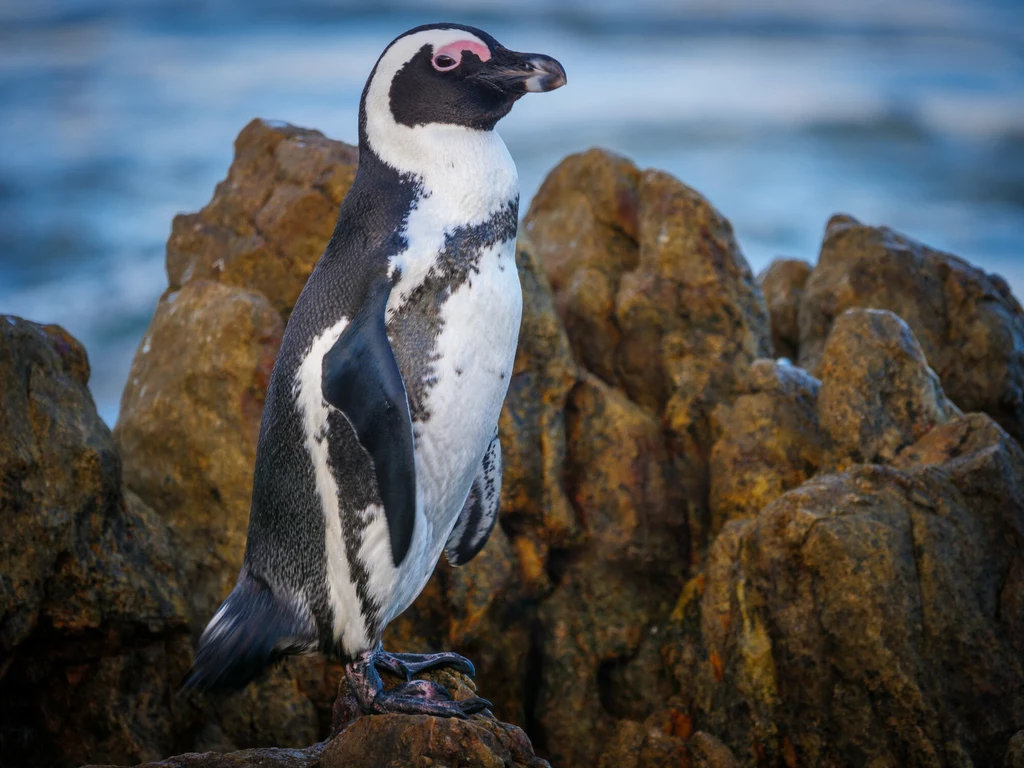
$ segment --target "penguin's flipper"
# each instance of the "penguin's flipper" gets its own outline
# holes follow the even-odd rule
[[[372,458],[378,488],[388,524],[393,561],[396,567],[404,560],[412,540],[416,507],[416,480],[412,423],[405,386],[386,332],[385,315],[392,282],[383,277],[372,285],[362,307],[323,358],[322,375],[322,392],[325,400],[343,413],[352,426],[360,443]]]
[[[501,488],[502,467],[500,442],[496,433],[484,455],[463,508],[446,543],[445,550],[448,561],[454,566],[461,566],[473,559],[486,543],[497,520]]]

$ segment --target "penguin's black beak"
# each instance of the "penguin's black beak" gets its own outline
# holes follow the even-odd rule
[[[528,92],[547,92],[558,88],[566,84],[566,73],[561,64],[551,57],[539,54],[521,53],[500,48],[473,78],[479,80],[510,94],[520,96]]]

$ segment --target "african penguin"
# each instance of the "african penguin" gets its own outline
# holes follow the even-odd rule
[[[333,235],[293,308],[267,392],[258,446],[247,546],[238,583],[206,627],[185,685],[210,691],[242,688],[270,663],[286,655],[318,651],[339,657],[364,713],[405,712],[464,717],[490,706],[483,698],[454,703],[444,688],[411,676],[431,667],[451,666],[473,675],[472,663],[457,654],[388,654],[380,646],[384,629],[424,588],[443,550],[453,565],[466,564],[483,547],[496,521],[501,481],[501,454],[496,425],[510,379],[520,326],[522,299],[514,255],[519,193],[516,167],[494,127],[524,93],[554,90],[567,82],[562,66],[549,56],[511,52],[482,30],[453,23],[415,27],[393,41],[379,58],[362,93],[359,117],[359,164],[353,186],[342,203]],[[408,682],[384,692],[377,668],[399,673]]]

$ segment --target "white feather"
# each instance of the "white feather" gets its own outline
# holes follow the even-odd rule
[[[514,259],[515,241],[511,239],[483,252],[477,272],[451,295],[442,307],[443,330],[437,340],[436,385],[430,389],[425,404],[429,419],[414,423],[416,471],[419,506],[415,525],[425,533],[422,545],[413,548],[395,576],[398,581],[386,604],[385,619],[389,620],[406,609],[425,586],[456,523],[494,432],[512,372],[521,319],[522,295]]]
[[[323,357],[332,347],[349,322],[344,318],[318,335],[302,360],[294,381],[294,391],[303,420],[306,447],[314,467],[316,486],[324,516],[327,581],[330,601],[334,609],[334,635],[348,649],[361,649],[367,646],[366,628],[345,547],[339,508],[338,487],[329,465],[327,438],[329,405],[322,397],[322,371]]]

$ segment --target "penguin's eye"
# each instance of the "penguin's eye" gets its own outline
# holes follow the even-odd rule
[[[460,63],[455,58],[447,54],[439,54],[434,57],[432,61],[434,68],[440,71],[448,71],[455,68]]]

